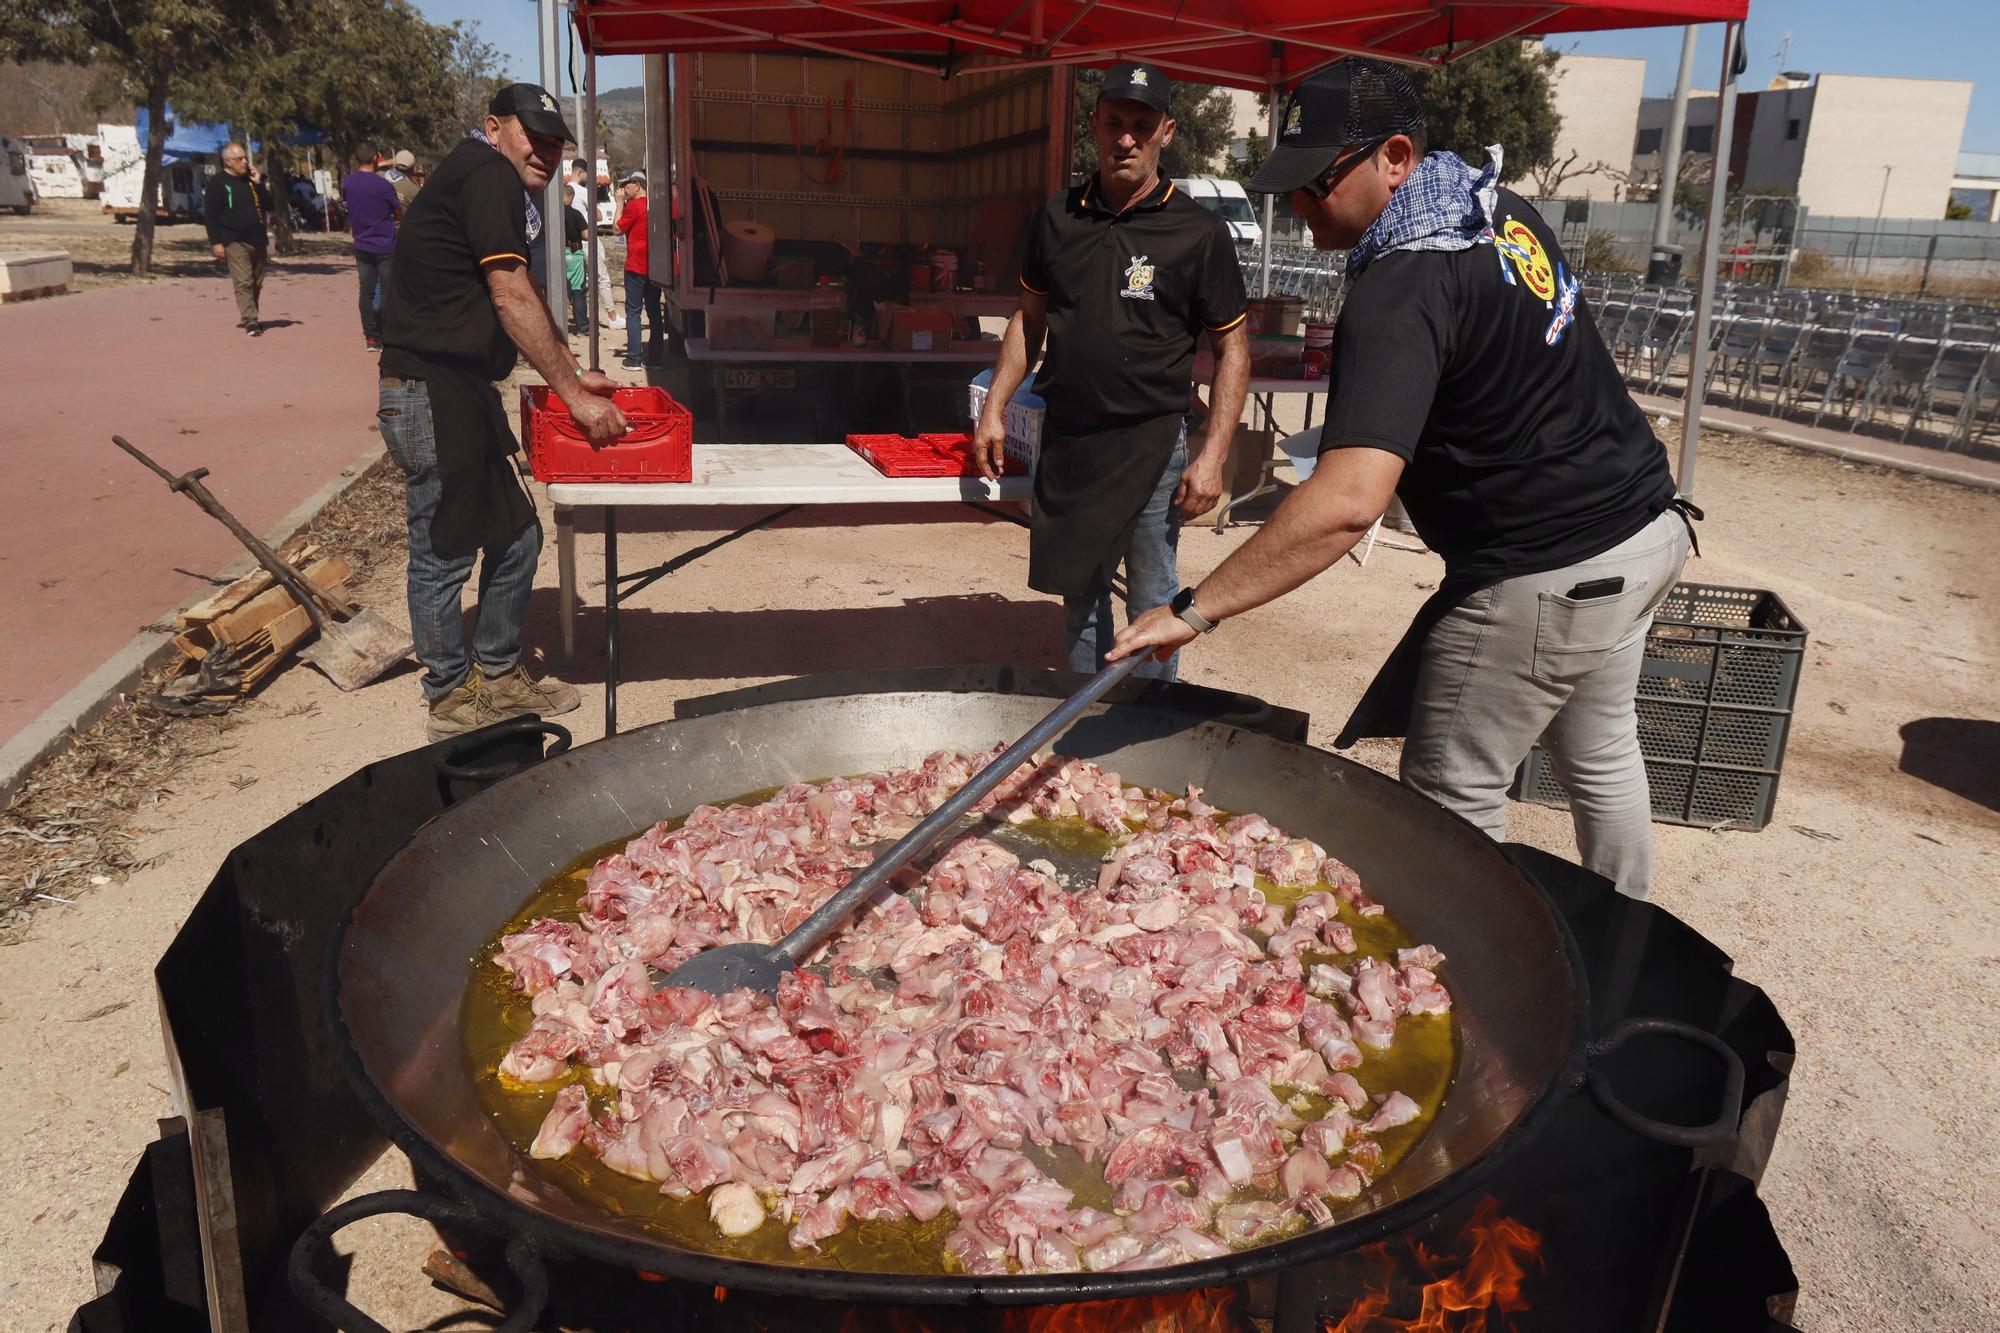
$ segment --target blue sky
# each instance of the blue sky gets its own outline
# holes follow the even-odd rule
[[[2000,66],[1992,56],[2000,47],[2000,0],[1909,0],[1893,8],[1857,0],[1753,0],[1746,31],[1747,87],[1760,87],[1781,68],[1802,71],[1969,80],[1976,85],[1962,147],[1973,150],[2000,151]],[[533,0],[416,0],[416,5],[432,22],[477,19],[485,39],[500,49],[517,77],[534,78],[539,74]],[[1554,45],[1588,54],[1639,56],[1648,60],[1646,89],[1649,95],[1671,94],[1679,57],[1680,29],[1643,29],[1629,32],[1562,37]],[[1704,26],[1696,67],[1696,86],[1713,87],[1719,72],[1722,25]],[[637,57],[615,57],[599,63],[600,89],[637,84],[642,76]],[[1777,56],[1788,35],[1789,45],[1782,63]]]

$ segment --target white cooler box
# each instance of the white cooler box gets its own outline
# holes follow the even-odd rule
[[[1032,392],[1029,384],[1023,384],[1013,395],[1003,416],[1007,455],[1023,462],[1032,473],[1040,444],[1045,410],[1044,400]],[[976,427],[985,405],[992,379],[992,371],[988,369],[980,372],[969,384],[969,409],[972,426]]]

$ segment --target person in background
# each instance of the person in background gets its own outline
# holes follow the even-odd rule
[[[522,661],[522,633],[541,546],[541,526],[511,461],[518,448],[494,382],[506,379],[524,355],[594,444],[618,440],[626,423],[609,396],[618,386],[602,374],[582,370],[527,268],[529,198],[555,175],[569,130],[552,95],[535,85],[515,84],[496,93],[481,127],[446,156],[406,217],[385,311],[386,344],[380,367],[378,418],[387,450],[406,476],[409,613],[427,709],[427,735],[434,741],[529,712],[549,717],[578,707],[578,691],[558,680],[531,677]],[[478,566],[478,614],[468,643],[462,593]]]
[[[380,158],[373,146],[361,145],[354,154],[355,169],[342,181],[341,192],[345,199],[359,285],[359,311],[366,350],[379,351],[382,346],[381,296],[388,282],[398,223],[404,210],[394,186],[378,172]]]
[[[207,234],[214,258],[227,264],[239,312],[239,325],[249,337],[261,336],[260,302],[261,289],[268,263],[268,237],[265,218],[271,207],[270,196],[251,167],[245,145],[233,142],[225,145],[220,156],[221,170],[209,181],[204,205]]]
[[[599,189],[594,188],[588,164],[580,157],[570,162],[567,191],[569,206],[585,217],[587,225],[598,202]],[[596,276],[600,325],[606,328],[615,327],[616,295],[610,280],[603,236],[599,235],[596,256]],[[606,220],[598,222],[600,232],[610,222]]]
[[[584,252],[585,222],[584,215],[572,206],[564,209],[565,239],[565,264],[569,298],[569,333],[576,335],[588,334],[588,263]]]
[[[1477,166],[1429,146],[1417,93],[1398,67],[1351,57],[1303,79],[1288,102],[1276,146],[1248,184],[1251,191],[1287,195],[1321,250],[1346,250],[1347,294],[1339,316],[1317,466],[1255,534],[1200,583],[1120,633],[1113,656],[1170,651],[1319,575],[1343,556],[1399,496],[1446,572],[1334,742],[1343,749],[1364,737],[1402,737],[1401,782],[1499,839],[1505,837],[1510,779],[1539,738],[1569,796],[1582,862],[1632,898],[1648,896],[1652,867],[1651,807],[1634,703],[1651,616],[1678,580],[1700,512],[1677,497],[1667,458],[1595,325],[1555,234],[1532,204],[1503,186],[1497,147]]]
[[[407,149],[396,152],[391,166],[383,174],[396,191],[399,200],[406,211],[421,186],[417,176],[417,166],[414,154]]]
[[[648,213],[647,180],[642,172],[632,171],[620,181],[620,194],[625,202],[615,225],[627,242],[624,283],[625,287],[627,342],[622,365],[627,369],[642,369],[647,352],[656,352],[662,341],[662,291],[649,275]],[[650,332],[649,343],[641,344],[641,311],[643,307]]]
[[[1181,524],[1215,505],[1248,385],[1247,300],[1228,224],[1181,193],[1158,165],[1175,132],[1168,78],[1155,66],[1125,63],[1108,70],[1089,121],[1100,164],[1088,182],[1049,199],[1029,222],[1018,307],[1008,324],[976,435],[975,457],[984,476],[997,475],[1004,459],[1004,409],[1047,342],[1047,357],[1034,385],[1048,406],[1036,474],[1028,579],[1031,589],[1061,596],[1068,668],[1086,675],[1102,668],[1114,637],[1110,574],[1124,561],[1128,621],[1169,602],[1178,589],[1177,548]],[[1187,422],[1195,348],[1205,334],[1216,348],[1214,405],[1192,460]],[[1170,658],[1140,665],[1137,674],[1173,680],[1176,663]]]

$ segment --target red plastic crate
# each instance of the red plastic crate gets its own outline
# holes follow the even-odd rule
[[[933,433],[913,438],[896,435],[848,435],[847,444],[887,477],[955,477],[979,475],[971,454],[972,437],[964,433]],[[1005,459],[1005,474],[1018,474],[1025,470],[1020,462],[1012,457]]]
[[[521,386],[521,434],[535,479],[545,482],[686,482],[692,479],[692,414],[661,388],[650,386],[621,388],[611,396],[632,429],[616,443],[595,447],[586,439],[561,400],[546,386]]]

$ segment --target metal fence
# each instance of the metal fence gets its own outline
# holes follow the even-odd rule
[[[1746,194],[1729,199],[1717,262],[1722,277],[1772,285],[1940,295],[2000,295],[2000,224],[1974,221],[1815,216],[1790,199]],[[1650,254],[1655,211],[1652,203],[1623,203],[1559,198],[1532,201],[1557,233],[1573,263],[1600,270],[1645,270]],[[1701,253],[1704,229],[1676,217],[1668,242],[1691,262]]]
[[[1320,251],[1307,246],[1274,242],[1271,247],[1270,292],[1276,295],[1297,296],[1303,304],[1303,318],[1310,320],[1330,320],[1336,317],[1340,306],[1345,255],[1341,252]],[[1254,296],[1259,292],[1262,273],[1260,245],[1245,242],[1237,245],[1246,290]]]

